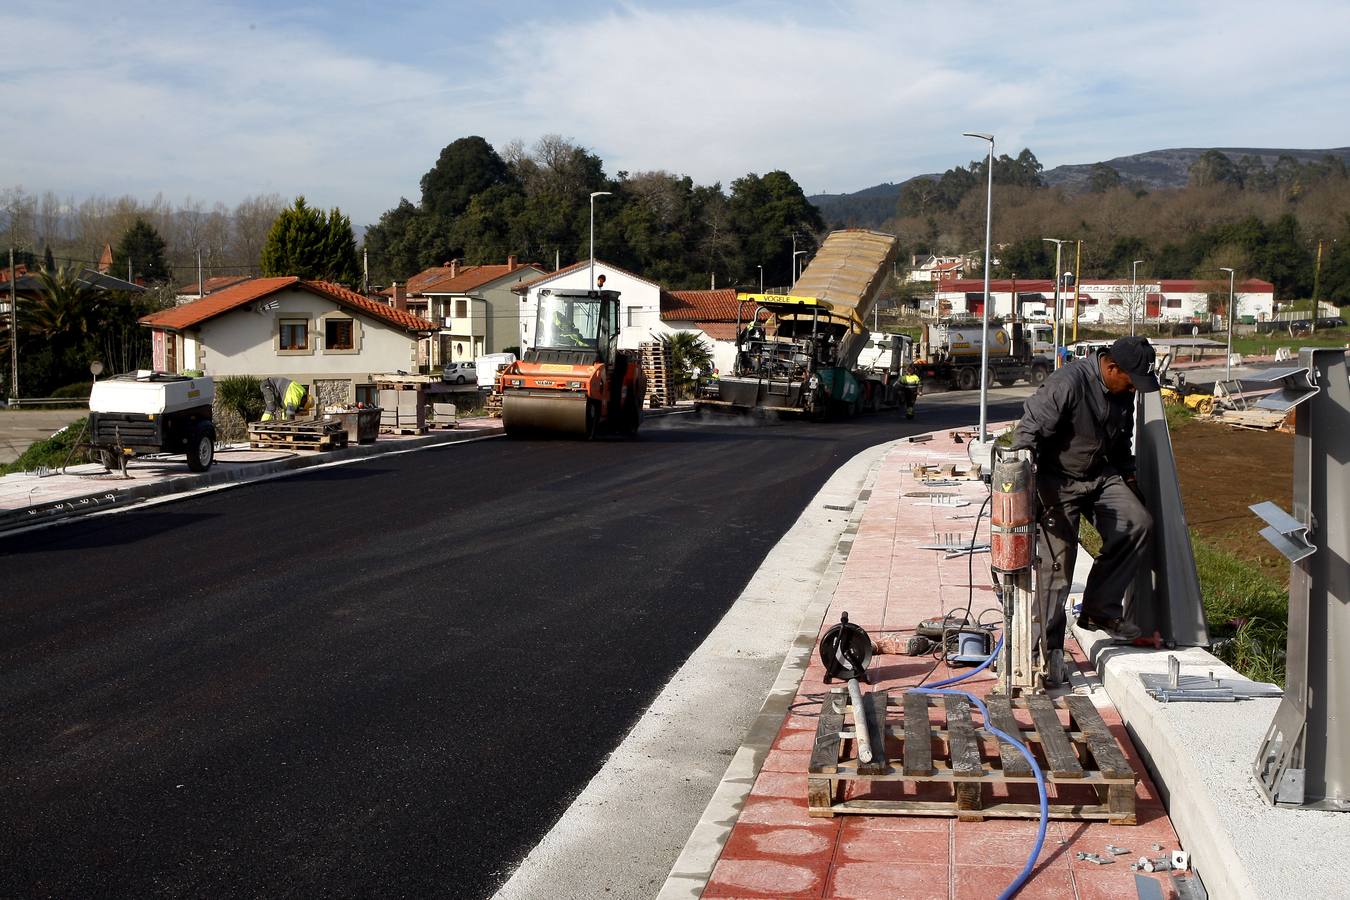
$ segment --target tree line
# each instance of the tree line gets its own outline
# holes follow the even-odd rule
[[[1136,259],[1140,278],[1226,279],[1219,267],[1234,267],[1239,279],[1253,277],[1272,281],[1281,302],[1313,297],[1341,304],[1350,303],[1350,174],[1342,160],[1332,156],[1306,164],[1284,155],[1271,166],[1252,154],[1235,161],[1216,149],[1205,152],[1191,167],[1186,188],[1149,191],[1126,182],[1114,168],[1098,163],[1090,172],[1086,190],[1076,193],[1046,186],[1034,154],[1025,148],[1017,157],[999,156],[994,163],[993,234],[998,277],[1054,278],[1055,246],[1042,240],[1049,237],[1082,241],[1082,271],[1085,277],[1129,277]],[[887,228],[899,234],[908,253],[952,255],[982,251],[984,237],[986,160],[978,160],[929,179],[906,183]],[[1073,269],[1075,246],[1065,245],[1064,269]]]
[[[734,180],[726,192],[720,184],[696,185],[690,177],[661,171],[605,173],[601,158],[559,135],[546,135],[529,148],[516,141],[499,152],[479,136],[463,137],[446,146],[421,181],[419,202],[403,198],[365,232],[372,279],[387,283],[455,258],[470,264],[502,263],[511,255],[552,268],[555,261],[563,266],[589,257],[591,192],[609,192],[595,200],[595,255],[672,288],[757,287],[761,265],[766,285],[786,286],[792,282],[792,249],[813,250],[825,224],[788,172],[751,173]]]

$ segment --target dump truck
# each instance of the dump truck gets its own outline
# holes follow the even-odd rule
[[[620,292],[612,290],[543,290],[539,292],[534,344],[520,359],[502,368],[497,375],[497,389],[501,396],[503,428],[509,436],[572,436],[590,440],[604,429],[635,437],[641,425],[645,378],[636,354],[618,349]]]
[[[855,374],[862,386],[863,394],[861,405],[863,410],[872,412],[900,407],[904,402],[902,377],[907,367],[913,363],[914,339],[907,335],[879,334],[868,340],[859,357]]]
[[[737,354],[732,373],[719,377],[717,399],[703,398],[695,404],[701,409],[742,412],[762,411],[783,414],[798,414],[817,419],[860,411],[867,399],[867,390],[855,367],[870,333],[864,324],[885,285],[899,243],[894,235],[863,229],[845,229],[829,234],[788,294],[742,294],[740,308],[754,311],[737,325]]]
[[[938,323],[926,326],[920,339],[919,358],[915,364],[916,371],[924,381],[963,390],[977,388],[979,384],[983,341],[981,323]],[[1052,358],[1035,352],[1042,331],[1050,326],[990,322],[989,360],[990,380],[1009,387],[1020,379],[1038,387],[1054,369]]]
[[[195,377],[142,370],[94,382],[90,396],[85,445],[93,457],[109,469],[125,470],[127,460],[134,455],[161,453],[186,453],[188,469],[195,472],[205,471],[213,464],[216,435],[213,418],[214,383],[212,377]]]

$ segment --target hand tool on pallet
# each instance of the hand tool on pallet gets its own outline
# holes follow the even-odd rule
[[[841,622],[833,626],[822,636],[819,647],[820,655],[826,670],[825,683],[830,684],[836,679],[846,680],[851,704],[855,712],[855,726],[859,761],[865,764],[873,761],[874,753],[871,744],[866,710],[859,683],[870,683],[866,671],[873,655],[873,642],[865,630],[848,620],[848,612],[841,613]]]

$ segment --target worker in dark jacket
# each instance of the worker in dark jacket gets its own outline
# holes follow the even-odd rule
[[[265,412],[262,418],[264,422],[271,421],[277,418],[279,409],[284,409],[284,420],[294,420],[297,410],[304,407],[308,394],[305,385],[283,377],[278,376],[266,378],[261,381],[260,388],[265,404]]]
[[[1138,571],[1149,564],[1152,519],[1137,490],[1132,442],[1135,393],[1157,391],[1160,385],[1154,373],[1156,353],[1143,337],[1125,337],[1054,372],[1026,404],[1011,446],[1030,449],[1035,453],[1038,503],[1038,594],[1047,605],[1046,640],[1048,652],[1062,651],[1066,625],[1064,606],[1072,583],[1081,516],[1088,516],[1104,540],[1084,589],[1080,627],[1103,631],[1118,641],[1132,641],[1141,630],[1126,618],[1126,605]]]

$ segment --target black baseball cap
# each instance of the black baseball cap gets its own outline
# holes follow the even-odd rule
[[[1111,359],[1121,369],[1129,375],[1136,391],[1142,393],[1155,392],[1160,390],[1160,385],[1155,373],[1156,367],[1156,352],[1146,338],[1134,336],[1118,338],[1111,346],[1108,352]]]

